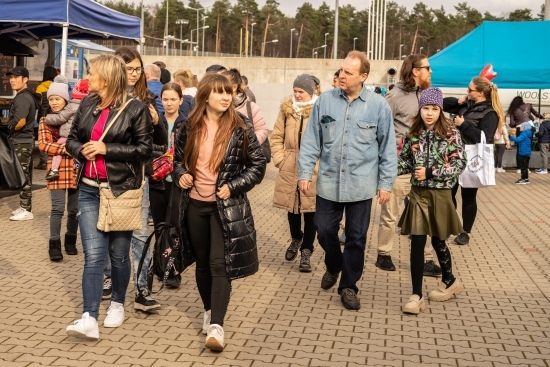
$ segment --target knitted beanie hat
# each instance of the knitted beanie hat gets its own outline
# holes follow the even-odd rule
[[[293,88],[295,87],[303,89],[305,91],[312,96],[313,96],[315,89],[316,85],[320,85],[320,80],[314,76],[307,74],[300,74],[295,80],[293,84]]]
[[[81,100],[85,98],[89,94],[88,85],[88,80],[86,79],[81,79],[76,82],[76,83],[72,91],[72,98],[74,99]]]
[[[67,101],[69,101],[69,97],[68,84],[63,83],[53,82],[50,86],[47,92],[47,99],[51,96],[59,96],[66,100]]]
[[[68,84],[68,80],[67,77],[61,74],[59,75],[58,75],[54,78],[53,82],[60,83]]]
[[[442,111],[443,107],[443,99],[442,92],[439,88],[431,87],[421,91],[419,99],[419,109],[427,105],[435,105],[439,106]]]

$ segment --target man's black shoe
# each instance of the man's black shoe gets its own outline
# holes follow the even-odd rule
[[[469,236],[466,232],[462,232],[462,233],[455,237],[454,242],[460,245],[467,245],[469,242]]]
[[[376,266],[381,269],[387,271],[395,271],[396,269],[392,261],[391,256],[387,255],[378,255],[375,265]]]
[[[346,309],[353,310],[359,310],[360,308],[360,302],[354,290],[349,288],[344,288],[341,293],[341,299],[342,303]]]
[[[297,257],[298,251],[303,241],[303,239],[292,239],[292,240],[285,254],[285,259],[288,261],[292,261]]]
[[[322,277],[321,286],[322,289],[327,290],[333,287],[336,283],[338,279],[339,274],[333,275],[326,271]]]
[[[440,277],[442,273],[441,269],[433,260],[429,260],[424,263],[424,270],[423,275],[426,276],[436,277]]]

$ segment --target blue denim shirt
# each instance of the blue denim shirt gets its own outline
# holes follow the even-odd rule
[[[397,151],[395,143],[395,134],[391,109],[383,97],[363,87],[359,96],[350,102],[346,94],[339,87],[322,94],[315,103],[302,140],[299,155],[298,168],[299,180],[311,180],[316,161],[320,160],[317,184],[317,194],[325,199],[337,202],[352,202],[370,199],[376,195],[378,190],[390,191],[397,175]]]

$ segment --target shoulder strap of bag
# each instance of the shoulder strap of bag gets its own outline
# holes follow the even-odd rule
[[[252,114],[251,103],[250,101],[246,101],[247,113],[249,119],[252,124],[254,123],[253,120]]]
[[[104,129],[103,133],[98,141],[100,142],[102,141],[109,130],[114,124],[114,123],[118,118],[123,111],[130,102],[132,99],[133,98],[129,98],[127,102],[122,107],[111,121],[108,126]]]

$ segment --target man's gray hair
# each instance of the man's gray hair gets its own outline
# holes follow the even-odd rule
[[[159,80],[160,80],[161,73],[161,69],[156,65],[152,64],[150,64],[145,67],[145,71],[148,75],[149,74],[150,79]]]

